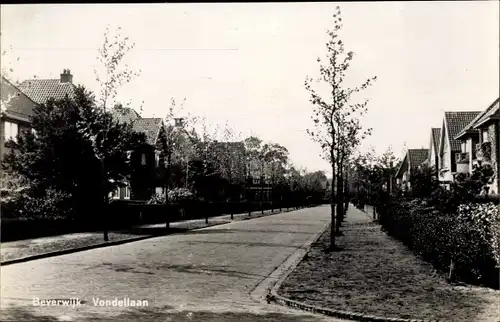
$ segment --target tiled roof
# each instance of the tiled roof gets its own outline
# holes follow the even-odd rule
[[[134,109],[130,108],[113,108],[112,112],[111,112],[114,118],[116,119],[121,123],[127,123],[135,120],[140,118],[140,116]]]
[[[499,98],[498,98],[489,106],[483,111],[481,112],[466,125],[455,137],[456,138],[463,136],[466,132],[473,129],[476,125],[481,123],[483,122],[489,117],[496,113],[498,113],[499,107]]]
[[[450,140],[450,146],[452,151],[460,151],[460,146],[461,142],[455,139],[458,134],[476,117],[477,117],[480,111],[469,111],[465,112],[445,112],[445,120],[448,132],[448,136]]]
[[[19,89],[35,102],[39,104],[43,104],[50,98],[59,99],[63,99],[67,94],[70,98],[74,95],[75,85],[71,83],[61,83],[59,79],[33,79],[24,81],[19,85]]]
[[[111,112],[113,116],[118,122],[123,123],[132,123],[133,130],[137,132],[146,133],[146,139],[148,144],[155,145],[157,141],[160,131],[162,124],[162,118],[142,118],[134,109],[130,108],[114,108]]]
[[[157,141],[159,133],[162,123],[162,118],[137,118],[133,123],[133,129],[137,132],[141,132],[146,134],[147,143],[151,145],[155,145]]]
[[[473,126],[475,126],[479,125],[483,123],[491,117],[491,116],[498,115],[500,108],[500,103],[499,105],[500,100],[498,97],[489,107],[478,116],[477,122],[475,122]]]
[[[438,151],[440,138],[441,129],[439,128],[432,128],[432,138],[435,151]]]
[[[408,153],[409,163],[412,170],[417,168],[419,166],[427,159],[429,151],[428,149],[408,149]]]

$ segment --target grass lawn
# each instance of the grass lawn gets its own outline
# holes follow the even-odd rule
[[[415,257],[403,244],[382,232],[379,225],[369,222],[369,218],[354,208],[349,213],[343,228],[344,236],[337,237],[337,243],[342,250],[328,253],[324,251],[329,247],[330,233],[329,228],[313,246],[304,259],[282,285],[278,293],[288,298],[321,307],[392,318],[429,319],[447,321],[483,321],[500,322],[500,291],[484,288],[468,286],[456,286],[448,284],[442,274],[438,274],[431,265]],[[355,218],[349,222],[349,216],[352,211]],[[361,215],[365,216],[366,222],[359,220]]]

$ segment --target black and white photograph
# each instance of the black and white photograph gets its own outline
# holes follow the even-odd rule
[[[349,321],[406,322],[500,322],[500,1],[214,2],[206,3],[21,3],[0,5],[1,98],[0,121],[0,321],[151,322],[345,322]]]

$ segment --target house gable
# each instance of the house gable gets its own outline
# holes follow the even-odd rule
[[[0,91],[1,97],[3,117],[14,119],[22,122],[29,123],[29,118],[33,113],[33,108],[35,107],[36,103],[32,100],[18,88],[9,81],[3,77],[1,77]]]

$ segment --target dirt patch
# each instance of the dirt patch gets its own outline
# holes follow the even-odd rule
[[[278,294],[308,304],[327,308],[361,313],[371,315],[394,318],[427,319],[450,321],[483,321],[500,322],[500,291],[485,288],[451,285],[428,264],[417,258],[399,242],[381,232],[379,225],[359,222],[359,214],[356,223],[352,224],[347,223],[343,228],[344,236],[337,237],[337,242],[342,251],[326,252],[331,237],[329,228],[313,246],[308,254],[282,285]]]

